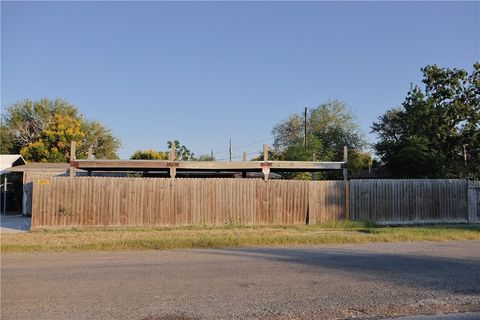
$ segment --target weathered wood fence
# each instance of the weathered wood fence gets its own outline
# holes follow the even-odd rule
[[[267,181],[255,179],[172,179],[150,178],[106,178],[98,177],[86,178],[51,177],[34,181],[33,194],[32,228],[86,226],[162,226],[203,224],[220,225],[228,223],[251,224],[305,224],[307,220],[307,211],[309,207],[312,221],[322,221],[344,217],[344,191],[343,182],[337,181],[314,182],[277,180]],[[319,196],[319,191],[326,196]]]
[[[294,224],[317,223],[348,218],[355,220],[369,220],[386,223],[459,222],[477,220],[480,209],[480,183],[473,184],[463,180],[350,180],[349,185],[349,211],[347,216],[346,187],[344,181],[309,181],[242,179],[177,179],[145,178],[79,177],[43,177],[33,181],[32,228],[93,226],[169,226],[202,224],[221,225],[228,223],[251,224]],[[469,200],[468,194],[475,195],[475,200]]]
[[[379,223],[401,223],[456,222],[468,222],[468,194],[467,190],[468,184],[467,180],[435,179],[377,179],[373,180],[350,180],[350,209],[351,219],[375,221]]]

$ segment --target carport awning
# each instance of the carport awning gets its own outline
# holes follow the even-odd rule
[[[26,164],[26,162],[22,156],[18,154],[14,155],[0,155],[0,172],[3,173],[10,172],[10,170],[8,169],[16,168],[14,167],[24,165]]]
[[[208,171],[212,172],[219,171],[228,171],[232,172],[245,171],[261,171],[264,166],[270,167],[270,171],[275,171],[279,172],[286,171],[307,171],[338,170],[346,167],[346,162],[325,162],[303,161],[237,161],[233,162],[215,161],[179,161],[157,160],[75,160],[70,163],[72,167],[89,171],[167,171],[171,168],[175,168],[177,172],[182,171]]]
[[[69,164],[67,163],[39,163],[31,162],[33,163],[28,163],[26,164],[13,167],[6,169],[6,171],[11,172],[66,172],[69,168]]]

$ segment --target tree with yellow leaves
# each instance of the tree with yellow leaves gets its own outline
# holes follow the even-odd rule
[[[2,117],[1,134],[2,140],[2,152],[15,153],[20,153],[26,160],[40,162],[67,162],[70,158],[70,145],[71,141],[77,141],[77,158],[86,158],[88,147],[92,147],[96,158],[118,158],[117,151],[120,146],[119,140],[106,128],[100,122],[92,122],[85,120],[76,107],[61,99],[52,100],[44,99],[35,102],[28,100],[17,103],[7,108],[7,112]]]

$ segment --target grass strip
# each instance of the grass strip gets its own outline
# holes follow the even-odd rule
[[[386,227],[378,226],[368,222],[353,222],[337,221],[314,225],[300,225],[296,226],[286,225],[273,226],[267,225],[250,226],[230,224],[223,226],[197,226],[153,228],[141,227],[97,228],[38,230],[27,233],[15,234],[1,234],[1,253],[12,252],[79,251],[90,250],[132,250],[198,248],[240,247],[251,246],[275,246],[329,244],[406,241],[480,240],[480,225],[448,225],[405,227]]]

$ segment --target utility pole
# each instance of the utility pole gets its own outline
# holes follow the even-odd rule
[[[214,153],[212,148],[211,153],[211,159],[213,162],[214,158]]]
[[[307,107],[305,107],[304,116],[304,147],[306,150],[307,144]]]
[[[230,138],[229,143],[229,160],[231,163],[232,159],[232,142]]]

